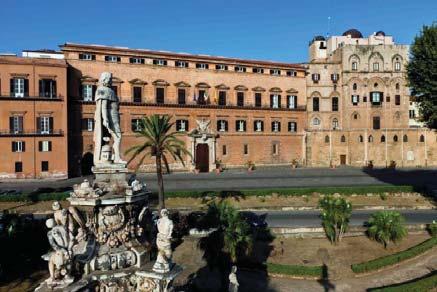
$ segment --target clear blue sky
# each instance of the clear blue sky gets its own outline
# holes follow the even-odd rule
[[[308,41],[315,35],[326,35],[328,31],[328,16],[331,16],[330,34],[340,34],[350,28],[358,28],[365,36],[381,29],[395,37],[396,42],[410,44],[423,25],[437,21],[437,0],[327,0],[323,1],[313,0],[238,0],[231,1],[185,0],[122,0],[69,0],[1,0],[0,7],[1,39],[0,52],[19,52],[23,49],[37,49],[44,48],[57,49],[59,44],[66,42],[89,43],[151,49],[267,60],[294,62],[306,62]]]

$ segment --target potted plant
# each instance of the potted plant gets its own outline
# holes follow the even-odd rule
[[[255,164],[250,160],[246,162],[246,166],[249,172],[253,171],[255,168]]]
[[[392,160],[390,163],[389,168],[391,169],[395,169],[396,167],[396,161]]]
[[[373,160],[370,160],[368,163],[367,168],[369,169],[373,169]]]
[[[298,164],[298,163],[297,159],[293,159],[291,163],[291,165],[293,169],[297,168]]]

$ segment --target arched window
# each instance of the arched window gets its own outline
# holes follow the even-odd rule
[[[381,143],[384,143],[386,140],[384,135],[382,135],[381,138],[380,142],[381,140]]]
[[[332,128],[335,129],[333,130],[338,129],[339,125],[337,117],[336,119],[335,117],[332,121]]]
[[[403,142],[408,142],[408,137],[409,136],[405,135],[403,137]]]
[[[399,91],[400,89],[400,84],[398,83],[396,83],[395,86],[396,91]]]
[[[396,135],[393,136],[393,141],[396,142],[398,142],[398,136]]]
[[[317,117],[313,119],[313,125],[315,126],[319,126],[321,122],[320,123],[320,119],[318,119]]]
[[[325,143],[329,143],[330,141],[330,139],[328,135],[326,135],[325,138]]]
[[[362,143],[363,141],[363,137],[361,134],[359,137],[359,142]]]
[[[351,70],[353,71],[357,71],[358,69],[358,63],[355,61],[354,60],[351,64]]]
[[[338,111],[339,107],[339,101],[338,97],[333,97],[332,100],[332,111]]]
[[[352,88],[353,88],[354,91],[358,90],[357,89],[357,85],[358,84],[354,83]]]
[[[313,100],[313,111],[317,112],[318,110],[319,112],[319,99],[318,97],[314,97]]]
[[[424,135],[420,135],[419,142],[425,142],[425,138]]]
[[[373,142],[373,137],[371,134],[368,138],[368,142],[371,143]]]
[[[358,119],[358,114],[356,113],[354,114],[353,115],[353,119],[356,120]]]
[[[346,138],[343,134],[341,137],[341,141],[342,143],[346,142]]]

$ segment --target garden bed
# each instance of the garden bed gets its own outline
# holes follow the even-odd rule
[[[412,258],[425,252],[431,249],[437,245],[437,238],[433,237],[425,241],[406,250],[390,255],[379,258],[366,262],[351,265],[351,268],[354,273],[365,273],[381,269],[382,268],[396,264],[408,259]]]

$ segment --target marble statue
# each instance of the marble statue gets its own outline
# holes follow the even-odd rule
[[[196,120],[196,122],[198,126],[199,127],[197,127],[200,133],[205,133],[209,132],[209,126],[211,121],[209,120],[205,120],[201,119],[203,120]]]
[[[172,220],[167,217],[169,213],[167,209],[161,209],[161,218],[157,221],[157,225],[158,231],[156,242],[158,250],[158,253],[156,261],[153,267],[153,271],[160,273],[166,273],[170,271],[172,267],[172,256],[171,241],[173,229],[174,226]]]
[[[113,151],[113,162],[125,164],[126,162],[121,159],[120,153],[121,135],[119,111],[119,100],[115,93],[111,88],[112,82],[112,74],[109,72],[103,72],[100,77],[98,86],[95,95],[96,104],[95,117],[94,141],[95,145],[94,150],[94,164],[97,165],[105,161],[104,157],[102,157],[102,151],[105,140],[103,136],[104,132],[105,127],[113,139],[112,149]]]
[[[236,273],[237,273],[237,268],[236,266],[232,266],[231,272],[229,276],[229,287],[228,291],[231,292],[238,292],[239,286],[239,285]]]

